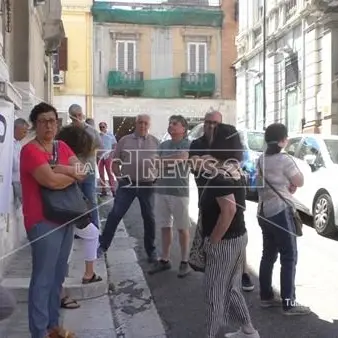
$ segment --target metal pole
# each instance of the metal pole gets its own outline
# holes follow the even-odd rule
[[[263,0],[263,29],[262,33],[263,37],[263,51],[262,49],[263,57],[263,72],[262,76],[263,98],[262,97],[263,105],[263,130],[267,129],[266,128],[266,0]]]

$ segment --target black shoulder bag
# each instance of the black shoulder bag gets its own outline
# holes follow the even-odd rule
[[[78,184],[76,182],[61,190],[54,190],[41,186],[41,197],[44,217],[50,221],[62,225],[66,224],[73,225],[80,229],[85,228],[90,223],[89,208],[84,196]],[[53,146],[53,157],[49,164],[54,167],[58,162],[58,141],[54,141]]]
[[[295,234],[299,237],[303,235],[302,226],[303,228],[303,223],[300,216],[298,212],[292,204],[284,198],[280,192],[268,181],[263,173],[258,159],[257,165],[260,173],[260,174],[264,181],[275,194],[289,206],[292,213],[292,217],[295,225]]]

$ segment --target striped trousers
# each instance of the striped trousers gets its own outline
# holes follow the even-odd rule
[[[206,261],[205,280],[206,302],[206,318],[207,338],[215,338],[220,328],[227,325],[229,319],[242,325],[251,324],[251,318],[244,298],[241,291],[241,280],[246,247],[248,239],[247,234],[237,238],[223,240],[217,244],[211,244],[207,239],[205,245]]]

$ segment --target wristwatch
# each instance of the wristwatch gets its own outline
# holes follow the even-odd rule
[[[0,114],[0,143],[4,143],[6,135],[7,127],[7,122],[4,116]]]

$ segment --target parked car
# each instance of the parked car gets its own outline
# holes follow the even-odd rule
[[[308,214],[313,217],[313,225],[317,232],[322,235],[327,235],[338,231],[338,136],[328,136],[317,134],[307,134],[303,135],[296,135],[289,138],[288,146],[284,149],[288,154],[292,155],[299,166],[304,175],[304,186],[298,189],[294,195],[299,204],[300,210]]]
[[[259,157],[263,152],[265,148],[264,133],[263,131],[245,130],[239,130],[240,136],[245,150],[244,153],[244,159],[242,165],[243,170],[246,172],[247,178],[247,197],[256,200],[258,197],[257,193],[256,178],[256,164]],[[203,134],[203,122],[194,128],[188,135],[189,140],[192,141],[202,136]]]

